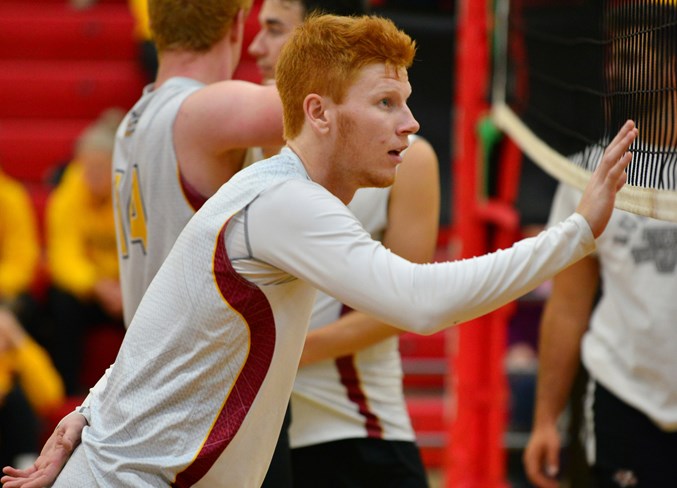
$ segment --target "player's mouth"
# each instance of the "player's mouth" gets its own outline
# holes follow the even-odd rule
[[[404,150],[409,146],[405,145],[399,148],[390,150],[388,153],[391,158],[396,160],[397,164],[401,163],[402,159],[402,154]]]

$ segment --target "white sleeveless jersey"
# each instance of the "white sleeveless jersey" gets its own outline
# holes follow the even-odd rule
[[[186,98],[205,84],[186,78],[172,78],[156,90],[151,90],[152,84],[145,88],[143,96],[126,116],[117,131],[113,165],[115,208],[119,260],[125,324],[129,324],[146,289],[163,262],[181,231],[203,201],[181,178],[175,153],[172,128],[180,106]]]
[[[104,387],[92,390],[88,426],[83,430],[82,443],[59,476],[54,488],[86,486],[257,488],[265,477],[289,400],[315,296],[314,285],[351,307],[415,333],[431,333],[484,313],[515,298],[594,249],[594,240],[585,219],[576,214],[554,228],[505,250],[468,261],[416,265],[394,255],[369,236],[346,206],[321,186],[309,180],[300,160],[287,148],[280,155],[240,171],[211,197],[188,223],[140,303]]]

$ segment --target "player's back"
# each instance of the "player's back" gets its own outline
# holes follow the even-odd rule
[[[204,201],[181,176],[174,147],[173,126],[180,107],[186,98],[205,85],[189,78],[171,78],[155,91],[147,87],[142,97],[127,115],[120,126],[117,133],[113,169],[116,221],[125,324],[129,324],[145,291],[168,254],[181,231]]]

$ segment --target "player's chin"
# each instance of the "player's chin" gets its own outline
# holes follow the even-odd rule
[[[372,177],[370,187],[383,188],[391,186],[395,182],[397,166],[389,170],[385,170],[381,173]]]

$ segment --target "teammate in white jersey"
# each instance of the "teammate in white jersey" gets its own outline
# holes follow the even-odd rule
[[[632,121],[624,125],[592,178],[575,213],[558,226],[503,251],[467,261],[417,265],[396,256],[371,239],[346,206],[359,187],[391,185],[409,135],[419,128],[406,103],[411,90],[406,70],[413,60],[414,42],[386,19],[322,16],[306,20],[285,47],[278,66],[277,86],[283,101],[287,147],[280,155],[239,172],[207,201],[186,226],[140,303],[104,390],[94,390],[81,442],[57,479],[53,487],[104,486],[163,486],[256,487],[263,480],[292,387],[317,287],[354,308],[418,333],[431,333],[500,307],[592,251],[611,214],[616,192],[626,180],[624,170],[631,157],[627,150],[637,134]]]
[[[402,331],[358,311],[346,311],[340,302],[319,291],[314,307],[291,402],[292,421],[289,433],[295,488],[317,486],[318,480],[331,479],[335,486],[399,486],[424,487],[428,484],[404,398],[398,336]],[[393,187],[359,189],[348,206],[370,235],[396,254],[414,262],[429,262],[433,260],[439,221],[439,181],[437,157],[431,145],[421,137],[410,136],[410,146],[405,153]],[[363,0],[263,0],[259,14],[260,29],[249,47],[249,52],[256,60],[264,83],[274,82],[275,68],[281,50],[295,28],[313,11],[341,15],[358,15],[366,13]],[[284,430],[279,442],[286,442]]]

